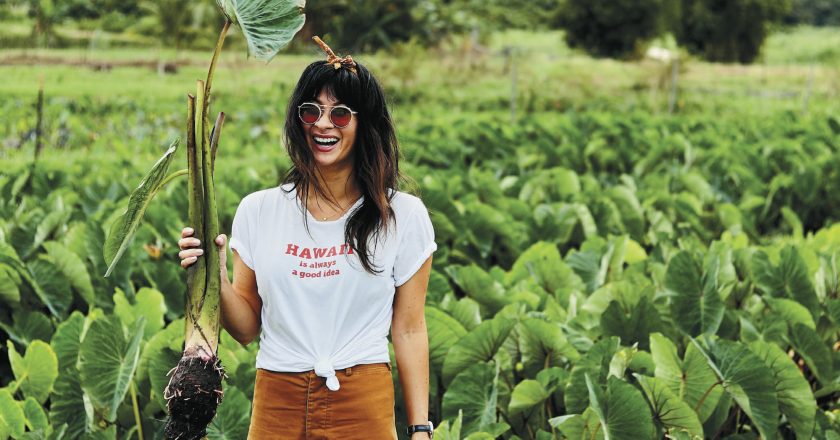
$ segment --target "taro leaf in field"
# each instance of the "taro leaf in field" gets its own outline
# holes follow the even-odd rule
[[[0,265],[5,265],[12,268],[20,278],[26,281],[39,299],[50,311],[52,315],[62,319],[72,299],[70,290],[61,280],[61,275],[54,265],[42,259],[35,260],[28,266],[23,264],[12,248],[0,245]],[[42,287],[41,280],[49,284],[49,289]]]
[[[653,410],[655,418],[661,423],[670,436],[682,432],[687,433],[690,438],[703,438],[703,429],[696,412],[683,400],[673,393],[664,380],[653,377],[638,375],[635,376],[642,388]]]
[[[806,264],[800,255],[796,247],[788,246],[781,250],[779,265],[774,266],[766,253],[759,251],[754,255],[752,264],[755,281],[760,289],[772,297],[793,299],[807,308],[816,321],[820,316],[820,305]]]
[[[86,267],[80,257],[58,242],[51,241],[43,244],[48,253],[49,260],[55,265],[87,304],[94,305],[94,289]]]
[[[586,290],[590,293],[594,291],[604,283],[604,275],[601,271],[600,260],[600,256],[595,250],[571,251],[567,257],[567,263],[577,274],[582,280],[586,286]]]
[[[630,384],[614,377],[608,378],[606,392],[586,374],[585,379],[591,406],[600,419],[604,434],[605,440],[615,440],[632,439],[636,440],[653,439],[656,431],[648,405],[640,391]]]
[[[27,428],[31,431],[36,431],[40,430],[43,432],[47,432],[50,426],[47,416],[41,404],[32,397],[27,397],[25,401],[22,405],[22,407],[24,414]]]
[[[524,279],[533,278],[545,291],[555,294],[561,290],[586,290],[583,282],[571,268],[563,261],[557,246],[552,243],[537,242],[519,256],[506,277],[506,285],[513,285]]]
[[[305,5],[305,0],[216,0],[220,7],[229,20],[240,27],[248,45],[249,53],[259,60],[269,61],[285,46],[289,43],[297,32],[303,27],[305,20],[303,9]]]
[[[480,308],[477,302],[476,302],[470,298],[465,297],[452,304],[449,311],[452,317],[458,321],[466,330],[470,331],[477,327],[482,322]]]
[[[163,396],[163,391],[169,381],[168,372],[172,369],[172,365],[176,365],[181,357],[184,340],[184,321],[180,319],[171,323],[162,331],[154,335],[146,344],[141,357],[140,363],[144,365],[144,369],[148,374],[152,390],[152,395],[162,409],[166,407],[166,402]]]
[[[778,314],[785,322],[792,326],[796,323],[800,323],[812,329],[816,328],[814,320],[807,308],[794,300],[778,298],[767,297],[763,299],[774,313]]]
[[[698,415],[700,422],[704,422],[715,410],[717,404],[723,393],[723,388],[719,384],[719,380],[703,355],[693,344],[689,344],[682,360],[678,356],[676,346],[662,334],[655,333],[651,335],[651,352],[655,366],[655,376],[666,384],[675,395],[686,402]]]
[[[442,402],[442,417],[448,419],[454,418],[459,411],[463,411],[463,433],[467,434],[483,430],[496,421],[496,417],[498,398],[498,386],[499,368],[497,364],[492,362],[475,362],[468,368],[461,370],[448,387]]]
[[[0,329],[6,332],[11,340],[25,346],[27,346],[36,339],[44,341],[49,341],[53,334],[52,324],[49,318],[43,313],[36,311],[29,311],[25,310],[13,314],[13,325],[10,326],[3,322],[0,322]]]
[[[78,371],[74,368],[63,370],[55,384],[54,391],[50,398],[50,411],[49,418],[54,427],[65,423],[67,427],[66,435],[70,438],[78,438],[84,434],[87,426],[91,424],[93,416],[80,385]]]
[[[658,311],[646,296],[642,296],[636,304],[627,304],[623,301],[611,300],[605,311],[601,314],[600,321],[601,328],[605,336],[618,336],[625,345],[638,344],[639,348],[646,350],[649,346],[649,337],[650,333],[661,329],[662,325]]]
[[[82,387],[96,408],[100,410],[108,421],[115,421],[118,408],[130,386],[138,362],[145,321],[141,316],[130,329],[128,339],[118,316],[107,316],[94,320],[91,324],[81,344],[79,366]]]
[[[469,266],[450,266],[446,268],[446,271],[456,285],[471,298],[478,302],[486,312],[484,316],[493,316],[503,307],[509,303],[510,299],[503,285],[476,265],[473,264]]]
[[[80,348],[86,319],[80,312],[74,311],[67,320],[59,324],[53,337],[50,343],[57,357],[58,361],[59,371],[63,371],[67,368],[76,368]]]
[[[587,407],[585,411],[581,414],[567,415],[553,418],[549,420],[551,426],[558,429],[569,440],[604,440],[604,431],[601,426],[598,416],[591,407]]]
[[[707,349],[700,347],[696,340],[692,340],[707,358],[709,364],[722,382],[725,390],[735,401],[757,428],[763,438],[772,439],[776,437],[776,432],[780,414],[773,373],[764,363],[761,358],[752,353],[745,345],[731,341],[707,339]]]
[[[9,391],[5,388],[0,390],[0,439],[6,439],[10,436],[17,438],[23,435],[25,428],[25,416],[23,410],[14,399]]]
[[[519,322],[519,349],[524,367],[523,374],[528,377],[533,377],[542,369],[553,366],[561,366],[571,361],[577,360],[580,356],[576,349],[569,344],[562,330],[557,324],[548,322],[537,318],[530,318]]]
[[[597,385],[606,384],[610,363],[614,355],[619,348],[619,340],[615,336],[601,340],[597,343],[572,367],[571,374],[564,396],[567,411],[571,413],[582,413],[589,404],[589,394],[585,379],[588,374]]]
[[[449,351],[444,361],[442,373],[444,383],[449,384],[453,378],[466,368],[480,362],[486,362],[493,358],[513,328],[516,322],[508,319],[495,318],[484,322],[459,340]]]
[[[249,401],[245,395],[239,390],[233,387],[227,387],[224,392],[224,398],[218,409],[215,417],[207,429],[207,440],[237,440],[247,438],[251,413],[251,406]]]
[[[463,417],[463,411],[459,409],[457,418],[442,421],[439,426],[435,427],[435,438],[439,440],[461,440],[461,435],[460,437]],[[450,425],[450,420],[452,421],[451,426]]]
[[[791,325],[790,331],[791,343],[798,354],[800,354],[819,381],[824,385],[828,384],[834,378],[832,353],[827,345],[814,330],[804,324],[796,323]]]
[[[699,262],[687,251],[682,251],[669,260],[666,276],[665,285],[671,296],[671,309],[674,321],[678,328],[692,336],[703,334],[714,334],[720,325],[724,315],[725,307],[718,292],[723,287],[718,284],[719,261],[718,256],[713,256],[703,271]]]
[[[14,268],[4,263],[0,263],[0,303],[8,305],[16,305],[20,303],[20,286],[22,282],[21,277]]]
[[[41,404],[46,401],[58,376],[58,361],[56,355],[48,344],[42,341],[36,340],[28,346],[23,357],[18,354],[12,342],[7,340],[10,362],[15,379],[24,396],[33,397]]]
[[[179,141],[175,140],[160,159],[156,162],[131,195],[125,212],[114,221],[108,234],[103,247],[103,254],[108,266],[105,276],[108,277],[127,248],[139,226],[145,212],[151,201],[167,180],[167,171],[174,157]]]
[[[508,415],[512,417],[523,412],[526,419],[535,408],[539,408],[551,395],[539,381],[530,379],[526,379],[518,383],[513,390],[508,408]]]
[[[817,405],[809,385],[794,362],[787,355],[782,349],[775,345],[762,341],[755,341],[749,345],[750,350],[764,361],[765,365],[772,370],[780,409],[795,430],[797,440],[811,439],[815,420],[815,414],[817,410]]]
[[[731,413],[733,401],[729,394],[724,393],[720,398],[712,413],[703,423],[703,428],[704,432],[713,433],[719,432],[723,424],[727,422]]]
[[[440,372],[442,370],[445,357],[451,347],[467,333],[466,329],[456,320],[441,310],[431,307],[425,307],[425,315],[428,329],[429,349],[429,359],[432,367],[432,371]]]
[[[141,288],[134,296],[133,300],[134,304],[130,304],[123,291],[118,288],[113,297],[115,306],[114,312],[121,320],[124,325],[128,326],[134,323],[136,319],[142,316],[146,319],[144,331],[144,339],[148,339],[159,331],[164,328],[164,316],[166,311],[163,294],[156,290],[151,288]]]

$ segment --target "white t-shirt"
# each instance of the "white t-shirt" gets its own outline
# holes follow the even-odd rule
[[[344,238],[346,219],[363,203],[361,198],[338,220],[318,221],[302,206],[291,184],[249,194],[241,201],[233,220],[230,243],[245,264],[255,272],[258,292],[262,300],[260,346],[256,361],[257,368],[283,372],[300,372],[314,369],[317,375],[327,378],[327,387],[334,391],[340,388],[334,371],[360,364],[390,362],[387,337],[390,329],[395,288],[409,280],[436,249],[432,224],[425,206],[419,198],[398,191],[391,202],[396,221],[378,241],[370,240],[371,260],[380,273],[375,275],[367,273]],[[304,211],[308,221],[308,233],[303,221]]]

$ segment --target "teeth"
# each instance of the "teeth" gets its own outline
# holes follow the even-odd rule
[[[316,142],[321,143],[328,144],[332,144],[338,142],[339,139],[334,137],[316,137],[318,136],[314,137],[314,138]]]

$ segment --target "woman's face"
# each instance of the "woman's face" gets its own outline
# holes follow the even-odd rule
[[[346,167],[352,167],[352,152],[355,140],[358,121],[357,115],[353,115],[349,124],[342,128],[336,127],[330,119],[329,115],[332,107],[342,104],[329,94],[326,90],[322,89],[314,102],[322,106],[321,117],[313,124],[302,124],[308,145],[313,154],[316,165],[324,169],[340,169]]]

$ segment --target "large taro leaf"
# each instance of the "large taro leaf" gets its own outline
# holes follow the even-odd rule
[[[790,332],[791,343],[798,354],[800,354],[820,382],[825,385],[832,381],[834,375],[833,370],[833,361],[831,351],[827,345],[814,330],[803,324],[796,323],[791,325]]]
[[[486,311],[485,316],[492,316],[511,301],[503,285],[486,272],[476,265],[473,264],[469,266],[450,266],[446,268],[447,274],[452,278],[453,282],[471,298],[480,304]]]
[[[130,386],[139,357],[145,319],[140,317],[131,328],[127,336],[118,317],[114,316],[106,316],[93,321],[85,336],[80,349],[79,369],[82,387],[94,405],[108,421],[115,421],[118,408]]]
[[[134,296],[132,305],[128,300],[122,290],[117,289],[113,297],[115,306],[114,313],[119,316],[123,324],[126,326],[133,324],[138,317],[144,317],[146,321],[144,332],[144,339],[148,339],[164,327],[164,317],[166,310],[163,294],[155,289],[149,288],[141,288]]]
[[[0,303],[11,305],[16,305],[20,303],[20,286],[22,282],[21,277],[14,268],[4,263],[0,262]]]
[[[74,311],[67,320],[61,323],[58,327],[50,343],[57,356],[58,361],[59,371],[63,371],[67,368],[76,368],[77,361],[82,339],[85,322],[85,318],[79,311]]]
[[[129,245],[142,220],[144,213],[154,197],[161,188],[167,177],[167,172],[179,144],[179,140],[175,140],[163,155],[153,166],[130,196],[125,212],[116,219],[112,225],[103,247],[103,254],[108,267],[104,276],[108,277]]]
[[[72,292],[60,271],[49,261],[42,257],[25,264],[18,258],[13,249],[7,246],[0,246],[0,264],[5,265],[13,269],[19,277],[27,283],[38,298],[50,311],[53,316],[62,320],[72,300]]]
[[[724,315],[725,307],[721,299],[719,291],[721,287],[718,282],[719,260],[715,255],[702,271],[700,263],[687,251],[681,251],[669,261],[666,274],[665,285],[671,296],[671,309],[674,321],[678,328],[692,336],[703,334],[714,334],[720,325]]]
[[[765,365],[772,371],[780,410],[790,423],[793,428],[798,440],[810,439],[813,432],[817,405],[809,384],[796,365],[781,348],[773,344],[758,340],[749,345],[750,350],[764,361]]]
[[[448,387],[442,402],[442,418],[455,418],[459,411],[463,411],[463,422],[462,433],[467,434],[483,430],[496,422],[496,417],[498,398],[498,386],[499,368],[497,364],[492,362],[475,362],[468,368],[461,370]]]
[[[508,319],[496,318],[484,322],[459,340],[455,345],[451,347],[444,361],[443,368],[443,380],[446,385],[466,368],[479,362],[486,362],[493,358],[517,322]]]
[[[10,436],[17,438],[23,435],[25,428],[25,416],[22,409],[7,389],[0,389],[0,439],[6,439]]]
[[[692,343],[687,347],[683,359],[679,359],[676,346],[662,334],[655,333],[651,335],[651,352],[655,366],[655,376],[664,382],[675,395],[686,402],[698,415],[700,422],[704,422],[715,410],[717,404],[723,392],[716,375],[701,352]]]
[[[176,365],[181,357],[184,340],[184,323],[183,319],[171,322],[163,331],[157,333],[148,341],[143,350],[138,367],[138,375],[147,373],[151,387],[151,395],[163,409],[167,406],[163,396],[163,392],[169,380],[168,374],[171,370],[173,365]],[[230,363],[224,363],[230,371],[235,371]],[[220,347],[220,354],[225,347],[223,343]]]
[[[588,407],[582,414],[566,415],[553,418],[549,420],[551,426],[558,429],[569,440],[604,440],[604,431],[601,426],[598,416],[592,408]]]
[[[549,391],[545,388],[543,384],[536,380],[527,379],[518,383],[513,389],[508,407],[508,415],[512,416],[525,412],[526,418],[536,408],[543,404],[551,395]]]
[[[49,421],[42,405],[30,396],[20,405],[24,413],[26,426],[29,430],[34,432],[39,430],[46,433],[50,428]]]
[[[429,358],[433,371],[439,372],[443,369],[444,360],[451,347],[467,333],[466,329],[456,320],[441,310],[431,307],[425,307],[425,314],[428,331],[429,347]]]
[[[650,333],[660,330],[662,325],[659,313],[646,296],[642,296],[636,304],[627,304],[622,301],[611,301],[600,317],[600,326],[605,336],[618,336],[625,345],[637,344],[642,349],[647,349],[649,345],[649,337]]]
[[[452,423],[450,425],[450,420],[443,420],[439,426],[435,427],[435,431],[434,436],[439,440],[461,440],[461,436],[460,436],[463,419],[463,411],[459,409],[458,416],[454,419],[452,419]]]
[[[0,328],[8,334],[9,339],[24,346],[28,346],[32,341],[37,340],[49,341],[53,334],[53,328],[50,320],[43,312],[24,310],[13,314],[13,324],[9,325],[4,322],[0,321]]]
[[[236,440],[248,438],[248,433],[251,411],[250,412],[251,405],[246,396],[239,390],[233,387],[227,387],[224,392],[224,397],[221,404],[218,408],[216,416],[207,428],[207,440]]]
[[[582,413],[589,404],[589,394],[585,379],[587,375],[599,385],[606,384],[612,358],[619,349],[619,340],[615,336],[598,342],[575,364],[571,371],[571,375],[565,390],[564,398],[567,411],[571,413]]]
[[[752,265],[755,281],[759,288],[772,297],[793,299],[807,308],[811,313],[815,320],[819,319],[820,305],[806,263],[800,255],[796,247],[788,246],[781,250],[779,265],[774,266],[766,253],[759,251],[753,257]]]
[[[305,0],[216,0],[220,7],[231,21],[239,26],[247,42],[250,54],[260,60],[269,61],[284,47],[289,43],[297,32],[303,27],[305,20],[303,9],[305,5]]]
[[[664,380],[636,374],[635,376],[642,388],[653,410],[654,416],[671,437],[681,433],[688,434],[689,438],[703,438],[703,429],[696,412],[683,400],[673,392]]]
[[[87,427],[91,424],[93,417],[81,387],[78,371],[74,368],[69,368],[61,372],[55,384],[53,393],[50,398],[50,408],[49,419],[53,426],[58,426],[65,423],[67,427],[67,434],[69,438],[78,438],[87,431]]]
[[[580,356],[577,350],[569,344],[562,330],[557,324],[548,322],[537,318],[530,318],[522,321],[518,326],[518,334],[519,350],[521,354],[523,367],[523,374],[528,377],[533,377],[542,369],[554,366],[561,366],[571,361],[577,360]]]
[[[800,323],[812,329],[816,328],[814,320],[808,309],[794,300],[778,298],[767,297],[763,299],[774,313],[778,315],[782,320],[792,326],[796,323]]]
[[[548,292],[555,294],[562,290],[570,291],[575,290],[585,290],[585,286],[579,276],[563,261],[557,246],[552,243],[537,242],[521,254],[512,267],[506,278],[506,285],[513,285],[524,279],[532,278],[544,289]]]
[[[10,363],[17,383],[24,396],[35,398],[42,405],[48,397],[58,376],[58,361],[56,355],[48,344],[42,341],[36,340],[28,346],[23,357],[18,354],[12,342],[7,340]]]
[[[770,368],[766,367],[762,359],[755,355],[743,344],[725,340],[714,341],[709,339],[707,343],[707,348],[703,349],[695,340],[691,341],[706,355],[709,364],[722,382],[724,389],[747,415],[755,425],[763,438],[772,439],[776,437],[776,432],[780,414],[773,373]]]
[[[630,384],[614,377],[608,377],[606,392],[586,374],[585,380],[589,395],[590,405],[600,419],[604,434],[605,440],[615,440],[632,439],[636,440],[653,439],[656,431],[648,405],[640,391]]]
[[[482,321],[479,304],[470,298],[465,297],[451,304],[448,310],[451,316],[455,319],[468,331],[475,329]]]
[[[75,289],[88,305],[94,305],[94,289],[86,267],[82,259],[59,242],[50,241],[43,244],[48,253],[49,261],[53,263],[69,282],[71,286]]]

